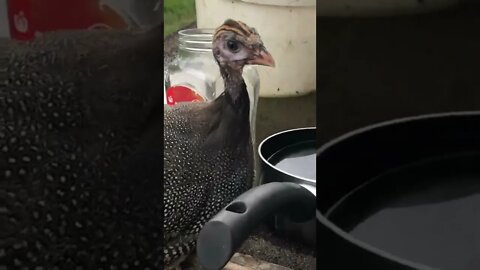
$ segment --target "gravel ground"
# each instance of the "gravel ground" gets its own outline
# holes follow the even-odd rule
[[[250,255],[255,258],[287,267],[292,269],[301,270],[311,270],[316,269],[316,255],[314,250],[301,244],[290,241],[286,241],[282,238],[273,234],[273,233],[263,226],[260,226],[250,238],[245,241],[239,252],[241,253]]]
[[[258,106],[256,127],[256,142],[258,143],[266,137],[276,132],[291,128],[310,126],[315,126],[315,99],[314,95],[307,95],[307,96],[291,98],[260,98]],[[301,244],[288,241],[277,236],[267,229],[266,226],[260,226],[250,238],[245,241],[239,252],[252,256],[255,258],[287,267],[292,269],[301,270],[315,269],[315,251]],[[164,47],[165,57],[164,63],[167,64],[175,58],[178,34],[172,34],[165,39]],[[191,28],[197,26],[193,23],[183,28]],[[292,108],[297,108],[292,112],[283,108]]]

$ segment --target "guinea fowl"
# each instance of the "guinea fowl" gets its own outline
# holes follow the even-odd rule
[[[0,39],[0,269],[120,269],[150,269],[162,267],[162,226],[163,214],[161,190],[162,186],[160,165],[163,148],[160,140],[162,133],[162,83],[160,79],[163,69],[163,27],[159,26],[145,32],[137,33],[109,30],[79,31],[52,33],[25,43]]]
[[[191,103],[181,104],[165,109],[164,120],[164,241],[165,267],[174,269],[193,251],[199,231],[204,224],[231,201],[249,188],[253,179],[253,154],[249,118],[250,101],[242,75],[243,67],[252,64],[274,66],[274,60],[265,48],[257,31],[243,23],[229,19],[215,31],[212,43],[212,50],[224,81],[225,91],[213,101],[206,103]]]

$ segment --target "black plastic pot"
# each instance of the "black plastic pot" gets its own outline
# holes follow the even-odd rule
[[[296,175],[290,171],[284,171],[275,166],[275,160],[281,160],[283,153],[298,153],[298,151],[312,151],[315,156],[315,128],[305,128],[285,131],[275,134],[264,140],[259,147],[259,152],[262,162],[262,168],[261,177],[263,184],[248,191],[237,198],[204,225],[197,240],[197,255],[202,266],[209,270],[216,270],[222,268],[253,230],[263,222],[270,221],[278,230],[291,235],[296,233],[298,239],[316,243],[311,239],[315,239],[315,179],[310,179]],[[315,170],[314,163],[306,169]]]
[[[440,266],[433,262],[428,264],[397,255],[354,237],[335,222],[331,216],[332,210],[340,207],[347,196],[352,196],[356,190],[369,184],[371,180],[385,175],[394,169],[401,173],[405,164],[416,164],[429,160],[439,164],[450,158],[480,155],[480,112],[456,112],[420,116],[391,121],[371,126],[352,132],[330,142],[319,149],[317,159],[317,176],[319,180],[317,187],[317,233],[320,240],[317,255],[317,265],[323,269],[420,269],[425,270],[438,269],[453,269]],[[441,178],[449,180],[451,185],[455,185],[458,176],[463,170],[475,171],[479,176],[480,164],[464,162],[458,171],[451,169]],[[374,195],[359,205],[366,205],[380,201]],[[401,183],[392,183],[390,189],[395,190]],[[446,261],[456,259],[452,253],[445,258]],[[410,181],[407,174],[403,180]]]
[[[293,168],[298,171],[287,171],[283,169],[275,164],[275,157],[285,149],[290,148],[295,149],[292,151],[309,151],[314,155],[317,149],[316,146],[316,127],[307,127],[288,130],[276,133],[266,138],[259,144],[258,151],[261,165],[260,178],[264,184],[275,181],[280,182],[290,182],[299,184],[310,190],[314,195],[316,192],[316,169],[315,163],[309,164],[305,164],[304,167]],[[306,171],[301,171],[303,169]]]
[[[293,151],[302,151],[307,154],[315,155],[317,151],[316,142],[316,127],[307,127],[288,130],[276,133],[268,137],[261,142],[258,148],[261,166],[260,177],[263,183],[270,183],[271,181],[296,183],[309,190],[312,194],[316,195],[316,168],[315,159],[310,165],[307,160],[304,164],[295,167],[292,171],[288,171],[276,164],[276,156],[287,148],[294,149]],[[277,232],[293,240],[301,242],[313,248],[316,246],[316,223],[314,215],[311,219],[304,222],[295,222],[281,214],[277,214],[268,221],[271,228]]]

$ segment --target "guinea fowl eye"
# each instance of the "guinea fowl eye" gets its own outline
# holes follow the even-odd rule
[[[239,48],[240,48],[238,42],[230,40],[227,41],[227,46],[230,51],[236,53],[234,52],[238,52]]]

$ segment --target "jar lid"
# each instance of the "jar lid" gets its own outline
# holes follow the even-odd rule
[[[214,31],[214,29],[201,29],[195,28],[197,29],[186,29],[178,31],[179,37],[179,47],[184,50],[201,51],[211,51],[212,47],[212,42]]]

